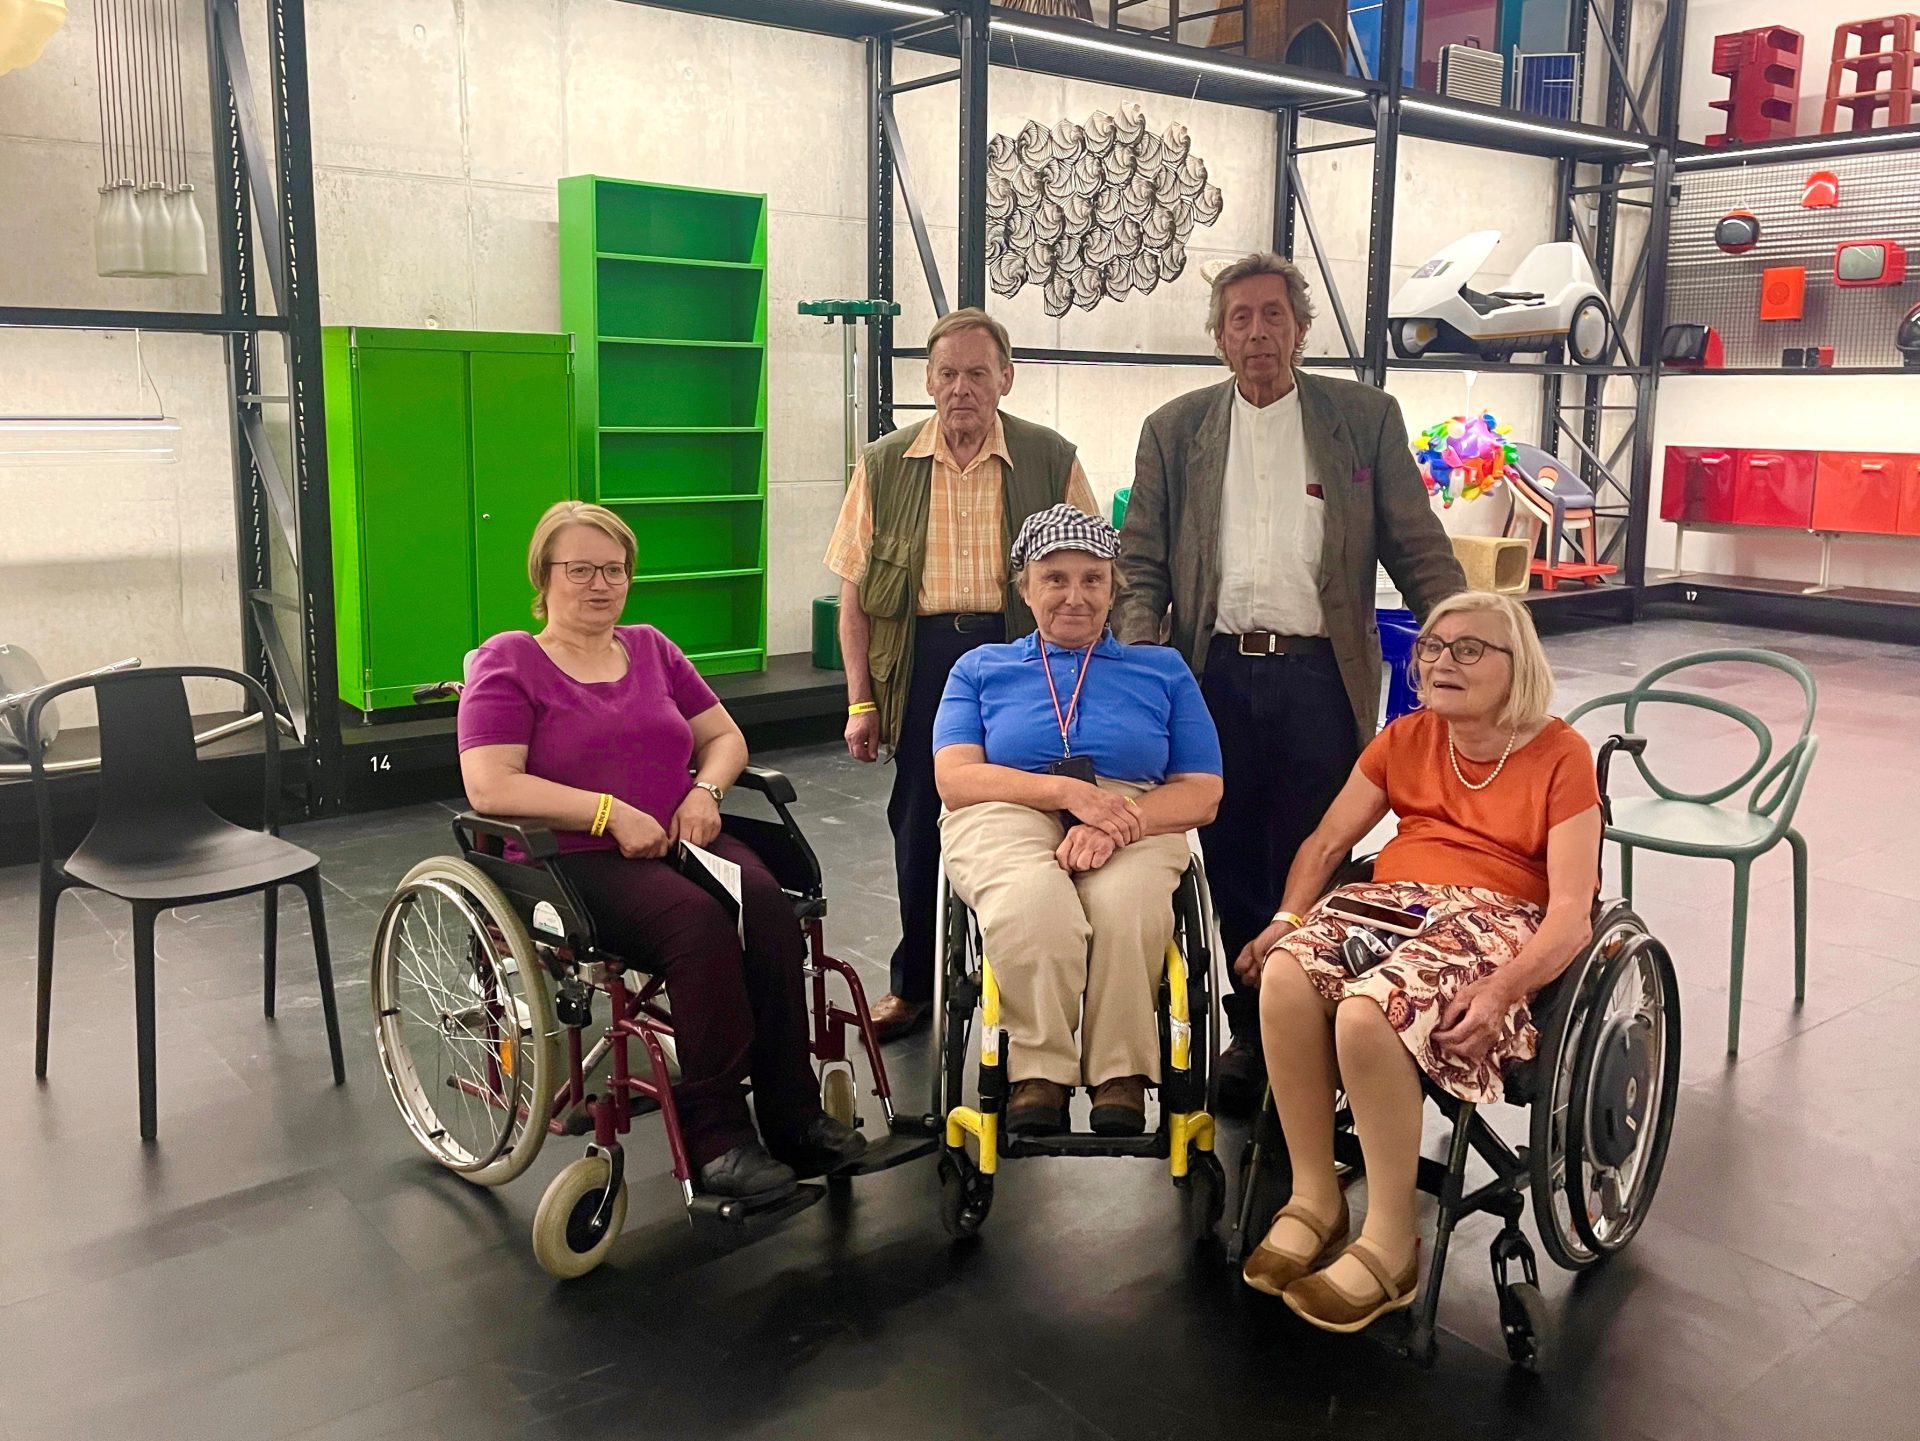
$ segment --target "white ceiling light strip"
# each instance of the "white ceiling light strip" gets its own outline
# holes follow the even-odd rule
[[[1731,164],[1742,160],[1791,155],[1811,150],[1825,151],[1863,147],[1899,148],[1903,145],[1920,145],[1920,134],[1894,135],[1885,130],[1842,135],[1809,136],[1796,140],[1758,145],[1733,147],[1708,152],[1676,156],[1675,167]]]
[[[838,3],[897,14],[929,19],[941,18],[946,12],[921,5],[907,3],[903,0],[838,0]]]
[[[1577,144],[1612,148],[1635,152],[1644,152],[1650,148],[1645,143],[1603,134],[1595,134],[1542,124],[1502,115],[1482,114],[1411,97],[1402,100],[1403,109],[1448,117],[1468,126],[1481,126],[1540,135]]]
[[[1025,25],[996,18],[990,22],[990,29],[1004,34],[1096,52],[1132,61],[1145,61],[1169,67],[1187,74],[1212,74],[1247,82],[1341,98],[1362,99],[1366,92],[1351,87],[1276,75],[1264,71],[1227,65],[1216,61],[1185,58],[1175,53],[1160,53],[1147,44],[1127,45]]]

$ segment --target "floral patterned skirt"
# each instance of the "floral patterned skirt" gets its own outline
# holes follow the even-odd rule
[[[1399,941],[1388,958],[1356,978],[1343,965],[1339,948],[1351,924],[1315,906],[1303,926],[1284,937],[1274,949],[1293,958],[1327,1002],[1363,995],[1379,1004],[1421,1070],[1445,1091],[1467,1102],[1486,1103],[1503,1099],[1502,1070],[1507,1063],[1534,1057],[1538,1038],[1525,1002],[1514,1005],[1505,1018],[1501,1035],[1488,1055],[1473,1064],[1429,1043],[1444,1005],[1460,990],[1515,957],[1536,930],[1545,912],[1533,903],[1479,888],[1391,882],[1346,885],[1332,893],[1399,908],[1425,907],[1429,920],[1419,936]]]

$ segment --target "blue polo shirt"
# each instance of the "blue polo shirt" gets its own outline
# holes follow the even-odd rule
[[[1109,632],[1094,646],[1069,735],[1072,754],[1091,757],[1098,776],[1143,784],[1160,784],[1173,774],[1222,773],[1219,739],[1198,685],[1180,654],[1169,646],[1120,644]],[[980,646],[962,656],[951,671],[934,724],[933,750],[953,745],[981,745],[989,763],[1040,774],[1062,755],[1059,725],[1040,658],[1042,641],[1032,633],[1018,642]],[[1044,646],[1062,714],[1069,707],[1086,650]]]

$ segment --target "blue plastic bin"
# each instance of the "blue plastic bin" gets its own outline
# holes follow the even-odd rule
[[[1384,660],[1389,669],[1385,721],[1389,722],[1420,707],[1411,674],[1412,646],[1421,629],[1412,612],[1402,609],[1382,609],[1375,612]]]

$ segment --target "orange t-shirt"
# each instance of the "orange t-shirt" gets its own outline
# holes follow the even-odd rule
[[[1548,902],[1547,839],[1551,828],[1599,803],[1594,763],[1587,739],[1563,721],[1553,717],[1535,737],[1512,752],[1498,777],[1482,791],[1462,786],[1449,759],[1447,724],[1423,709],[1397,718],[1370,743],[1358,762],[1363,773],[1386,792],[1389,806],[1399,819],[1398,831],[1375,861],[1374,880],[1480,887],[1545,906]],[[1477,762],[1462,756],[1459,768],[1469,781],[1480,782],[1493,772],[1495,762]]]

